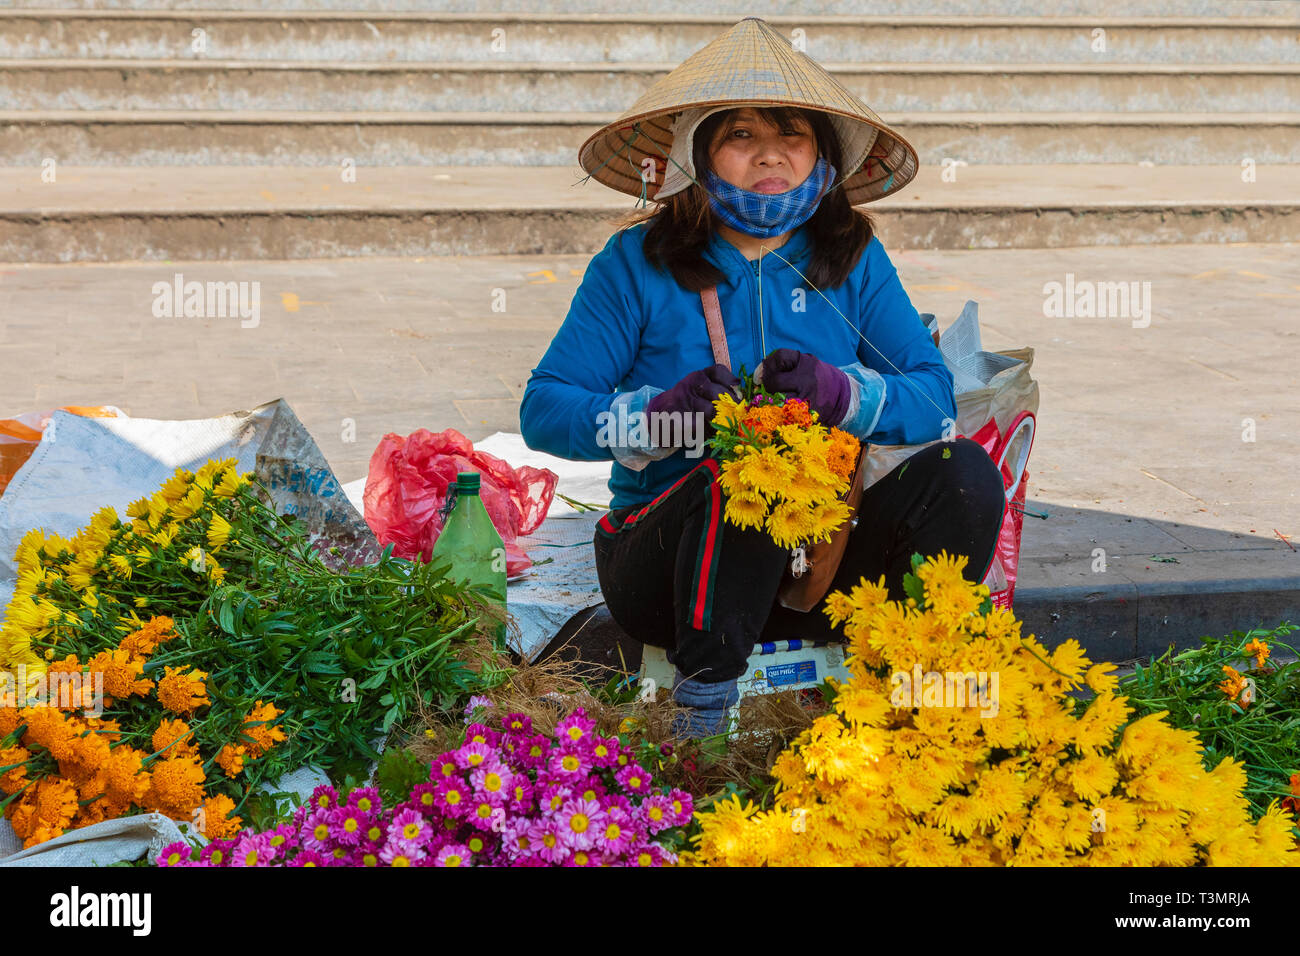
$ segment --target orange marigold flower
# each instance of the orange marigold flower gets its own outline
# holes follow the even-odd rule
[[[128,746],[113,747],[108,759],[102,768],[106,809],[109,817],[119,816],[132,806],[141,805],[151,785],[151,774],[143,769],[144,753]]]
[[[247,751],[246,746],[226,744],[215,758],[216,763],[223,769],[227,777],[235,778],[243,769],[244,761]]]
[[[168,666],[165,670],[165,677],[158,683],[157,698],[164,708],[174,713],[186,715],[209,703],[203,681],[208,677],[208,673],[194,669],[185,674],[182,669]]]
[[[58,761],[72,759],[77,731],[75,725],[60,711],[54,708],[43,706],[24,707],[20,712],[21,722],[27,725],[27,729],[22,738],[23,743],[29,747],[36,745],[46,748]]]
[[[246,718],[242,728],[243,732],[251,741],[247,746],[248,753],[253,758],[260,757],[277,743],[285,741],[288,736],[273,722],[283,713],[273,705],[259,700]]]
[[[230,815],[235,809],[235,802],[223,793],[209,798],[203,802],[204,820],[204,836],[211,841],[227,839],[237,834],[242,828],[242,818]]]
[[[53,829],[62,830],[71,822],[77,811],[77,795],[74,786],[64,778],[57,776],[50,776],[38,781],[34,788],[36,792],[35,805],[37,824]]]
[[[164,718],[153,734],[151,740],[154,753],[164,753],[168,756],[192,755],[198,753],[193,741],[193,733],[183,720]]]
[[[1256,638],[1244,646],[1244,651],[1255,655],[1256,663],[1256,669],[1261,669],[1272,652],[1268,645]]]
[[[1218,683],[1219,689],[1227,695],[1229,699],[1235,701],[1247,685],[1246,680],[1236,669],[1225,664],[1222,668],[1226,679]]]
[[[144,696],[155,686],[152,680],[142,678],[144,660],[119,647],[113,650],[100,652],[89,661],[88,666],[91,673],[103,672],[103,688],[107,695],[116,698],[124,698],[134,695]]]
[[[83,732],[73,742],[73,753],[70,758],[59,762],[60,772],[75,784],[82,785],[97,773],[110,756],[110,745],[101,736],[93,732]]]
[[[188,819],[195,808],[201,804],[204,797],[203,789],[204,773],[197,757],[187,755],[176,757],[159,759],[152,765],[149,790],[145,795],[144,804],[147,809],[157,810],[177,819]]]
[[[19,711],[16,707],[0,707],[0,739],[3,739],[13,732],[23,722],[20,718]]]
[[[808,427],[815,423],[807,403],[800,399],[788,399],[780,408],[780,423]]]
[[[7,794],[14,794],[27,784],[27,767],[21,765],[31,757],[31,753],[26,748],[15,746],[0,750],[0,790]]]
[[[77,674],[83,672],[84,668],[76,656],[71,654],[58,661],[54,661],[47,666],[47,674],[56,673]]]

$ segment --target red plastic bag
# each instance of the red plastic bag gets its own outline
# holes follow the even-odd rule
[[[1001,471],[1007,503],[993,558],[983,581],[988,586],[994,606],[1011,609],[1017,577],[1028,475],[1027,464],[1032,445],[1036,419],[1032,412],[1022,412],[1011,423],[1006,434],[1002,435],[995,421],[991,419],[970,437],[984,447]],[[1013,447],[1016,453],[1014,459],[1008,459]]]
[[[558,477],[553,471],[526,466],[516,469],[495,456],[475,450],[467,438],[452,428],[436,434],[421,428],[405,438],[392,433],[385,435],[372,455],[364,494],[364,518],[382,545],[394,544],[394,554],[400,558],[429,560],[434,543],[442,529],[441,511],[449,485],[455,482],[458,471],[479,472],[481,498],[507,550],[507,576],[517,576],[533,564],[517,543],[515,538],[532,533],[543,522],[552,500]]]

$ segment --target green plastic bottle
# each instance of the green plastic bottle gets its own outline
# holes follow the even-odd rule
[[[449,579],[457,582],[483,586],[488,592],[486,596],[502,610],[502,621],[494,631],[499,644],[504,642],[506,631],[504,616],[507,601],[506,556],[502,538],[495,528],[479,494],[480,474],[473,472],[459,472],[455,484],[448,488],[451,510],[432,549],[433,564],[450,563]]]

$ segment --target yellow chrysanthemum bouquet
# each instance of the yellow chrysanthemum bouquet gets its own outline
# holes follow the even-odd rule
[[[849,517],[849,508],[843,499],[859,455],[860,441],[842,430],[819,423],[817,413],[810,410],[806,402],[765,391],[745,377],[740,401],[724,393],[715,404],[713,453],[720,465],[719,481],[726,498],[724,517],[733,526],[763,528],[779,546],[790,549],[828,539]]]
[[[779,756],[773,767],[775,807],[763,811],[733,795],[698,814],[697,850],[683,862],[718,865],[1300,865],[1292,819],[1275,803],[1254,823],[1242,793],[1246,780],[1242,765],[1227,757],[1207,773],[1196,733],[1170,726],[1163,711],[1129,722],[1132,707],[1115,693],[1114,664],[1091,664],[1073,639],[1049,652],[1032,637],[1024,638],[1012,612],[991,606],[985,585],[973,585],[962,577],[967,558],[942,555],[925,561],[915,556],[905,601],[889,601],[883,580],[829,596],[827,612],[849,637],[851,680],[834,688],[832,707]],[[1095,695],[1079,702],[1068,692],[1086,683]]]

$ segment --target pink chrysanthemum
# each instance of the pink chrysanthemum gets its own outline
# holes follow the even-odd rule
[[[539,769],[547,764],[551,748],[549,740],[542,734],[520,738],[514,758],[523,769]]]
[[[598,833],[605,823],[606,815],[597,802],[575,798],[566,800],[559,813],[559,832],[569,847],[575,850],[589,850],[595,845]]]
[[[475,722],[466,727],[464,743],[481,743],[494,749],[501,739],[501,733],[480,722]]]
[[[387,844],[380,852],[379,861],[382,865],[392,867],[406,867],[418,865],[428,855],[422,846],[410,844],[403,841],[394,841]]]
[[[573,784],[572,789],[585,800],[599,800],[606,795],[607,791],[603,781],[594,773],[584,779]]]
[[[649,867],[663,866],[665,862],[664,850],[656,843],[648,843],[636,848],[635,853],[629,854],[629,864],[634,866]]]
[[[510,788],[515,776],[506,766],[500,763],[484,765],[471,772],[470,779],[476,795],[485,795],[494,800],[500,802],[508,799]]]
[[[336,844],[336,836],[334,832],[334,816],[332,810],[322,809],[307,816],[299,832],[301,844],[305,849],[326,855],[330,853]]]
[[[192,866],[191,859],[192,847],[184,840],[170,843],[163,848],[155,859],[155,865],[162,867],[177,867]]]
[[[459,767],[466,770],[472,770],[487,761],[496,757],[495,749],[483,743],[469,742],[453,752],[454,759]]]
[[[333,811],[330,831],[338,843],[348,847],[356,847],[362,842],[370,825],[372,818],[355,807],[345,806]]]
[[[688,792],[674,788],[668,795],[670,806],[674,815],[671,826],[686,826],[691,822],[693,815],[693,797]]]
[[[535,822],[528,830],[527,836],[531,847],[531,855],[544,860],[548,863],[562,863],[568,856],[570,851],[560,832],[558,818],[546,818]]]
[[[447,844],[440,849],[435,856],[433,865],[441,867],[469,866],[472,856],[470,850],[462,844]]]
[[[572,788],[557,782],[549,782],[541,788],[539,798],[539,808],[544,814],[551,813],[559,813],[564,803],[574,795]]]
[[[594,735],[590,750],[592,761],[597,768],[603,768],[616,765],[621,746],[617,740]]]
[[[418,784],[412,788],[408,805],[417,809],[427,817],[433,817],[440,814],[436,801],[436,796],[441,784],[432,782]]]
[[[589,756],[585,751],[566,747],[552,751],[548,765],[549,772],[557,779],[580,781],[594,768]]]
[[[327,810],[336,807],[340,803],[337,791],[330,785],[320,785],[314,789],[309,802],[315,810]]]
[[[300,844],[297,830],[288,824],[282,824],[268,832],[269,844],[281,859]]]
[[[511,713],[502,716],[502,728],[508,733],[516,735],[528,735],[531,731],[532,724],[530,716],[518,713]]]
[[[594,851],[582,850],[575,850],[572,854],[562,865],[568,867],[597,867],[602,865],[603,859],[602,855]]]
[[[618,770],[615,776],[618,782],[629,794],[642,795],[649,793],[651,789],[651,782],[650,775],[636,763],[631,763]]]
[[[215,840],[204,846],[200,854],[200,863],[205,866],[214,867],[229,866],[231,857],[231,851],[236,843],[236,839],[228,840]]]
[[[430,840],[431,828],[429,820],[421,813],[409,807],[395,814],[388,825],[386,833],[389,844],[401,843],[410,848],[421,846]]]
[[[366,814],[377,814],[383,810],[382,802],[377,789],[373,787],[363,787],[352,790],[348,795],[347,806],[354,808]]]
[[[600,826],[595,842],[595,849],[605,857],[617,857],[638,838],[632,824],[631,815],[618,806],[610,806],[606,811],[604,823]]]
[[[587,746],[591,743],[596,722],[587,718],[583,709],[579,708],[574,713],[560,721],[556,726],[555,737],[565,747]]]
[[[498,800],[481,794],[474,794],[466,812],[465,818],[474,828],[484,831],[499,831],[504,824],[506,819],[505,809]]]
[[[516,774],[511,781],[508,792],[508,805],[511,810],[517,813],[527,813],[532,808],[534,792],[533,786],[525,774]]]
[[[639,808],[639,814],[650,834],[656,834],[674,825],[676,814],[674,813],[671,800],[663,794],[651,794],[641,804]]]
[[[274,861],[277,855],[274,849],[269,846],[269,840],[265,834],[245,834],[238,839],[231,853],[231,867],[263,867],[271,865]]]
[[[293,867],[324,867],[332,865],[329,859],[314,851],[309,850],[305,850],[300,852],[292,859],[288,861],[287,865]]]
[[[469,850],[476,864],[490,860],[497,848],[496,835],[476,832],[471,834],[463,841],[463,845]]]
[[[456,759],[454,750],[439,755],[431,764],[430,780],[435,783],[447,778],[455,777],[460,774],[461,768]]]
[[[445,780],[437,786],[434,797],[435,807],[443,814],[454,819],[463,819],[468,811],[472,800],[472,790],[462,780],[457,777]]]

